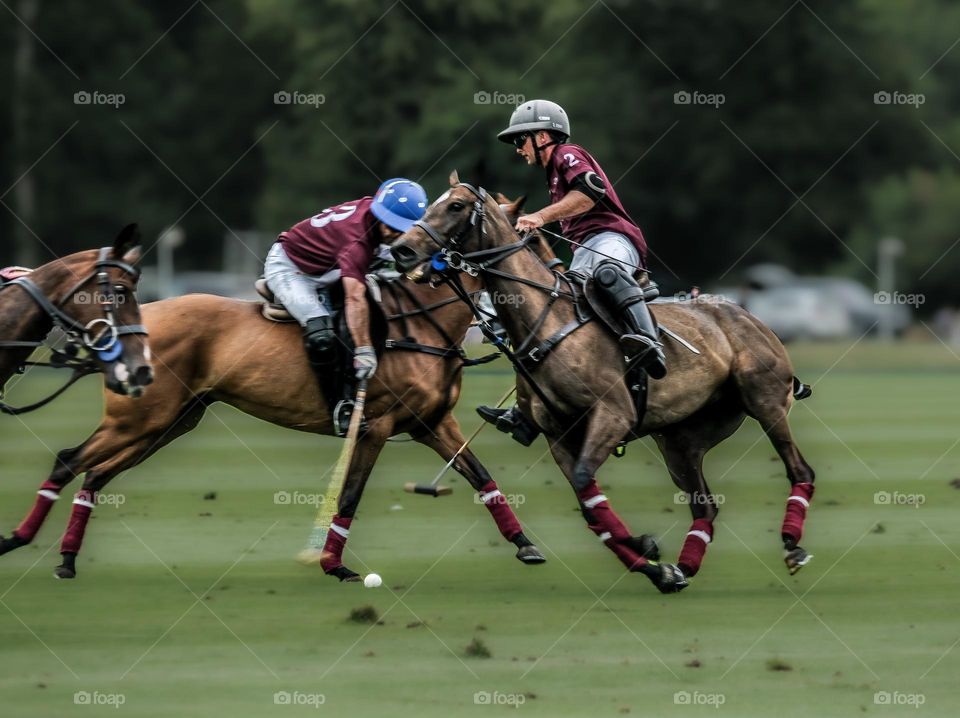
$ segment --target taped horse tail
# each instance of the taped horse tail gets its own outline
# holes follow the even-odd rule
[[[812,393],[812,387],[809,386],[803,383],[795,376],[793,378],[793,395],[796,400],[802,400],[808,398]]]

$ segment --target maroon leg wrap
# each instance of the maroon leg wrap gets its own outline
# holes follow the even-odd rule
[[[646,564],[648,560],[621,542],[631,537],[630,531],[617,514],[611,508],[606,498],[601,492],[595,480],[591,481],[578,495],[589,527],[620,560],[629,570],[634,570]]]
[[[512,541],[522,530],[520,523],[494,480],[489,480],[479,491],[479,499],[486,507],[495,521],[500,532],[508,541]]]
[[[328,531],[320,563],[323,570],[327,573],[343,565],[342,560],[342,555],[349,533],[349,529],[353,518],[342,518],[335,515]]]
[[[802,537],[804,523],[809,503],[814,493],[814,485],[810,483],[796,483],[792,488],[790,496],[787,501],[786,509],[781,531],[784,540],[792,539],[794,543],[798,543]]]
[[[16,529],[14,533],[17,537],[27,542],[32,541],[58,497],[62,488],[47,479],[41,486],[33,508]]]
[[[713,533],[713,524],[706,519],[696,519],[692,524],[686,537],[679,556],[678,565],[687,577],[695,575],[699,569],[707,549],[708,544],[712,541]]]
[[[61,544],[61,553],[78,553],[81,546],[87,523],[92,512],[96,496],[96,491],[81,489],[74,497],[72,513]]]

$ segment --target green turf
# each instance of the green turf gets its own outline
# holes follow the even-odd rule
[[[313,506],[275,504],[275,491],[322,493],[321,476],[335,460],[341,442],[282,431],[220,406],[193,432],[109,486],[126,503],[97,508],[73,583],[50,577],[69,504],[61,501],[35,544],[0,559],[0,714],[7,716],[410,716],[511,715],[791,716],[914,715],[914,708],[875,704],[875,692],[923,695],[919,716],[954,716],[960,648],[955,606],[960,544],[953,479],[959,478],[960,361],[938,344],[889,348],[865,344],[802,346],[793,349],[803,380],[816,383],[814,397],[793,409],[792,421],[799,444],[818,474],[818,490],[803,543],[817,558],[794,578],[782,566],[777,536],[788,485],[770,447],[751,421],[708,457],[708,479],[725,500],[704,569],[682,595],[661,597],[642,576],[627,574],[584,526],[572,494],[539,441],[528,450],[489,430],[474,445],[506,492],[524,495],[517,514],[551,559],[544,567],[523,567],[459,478],[453,496],[435,499],[402,493],[404,480],[430,480],[443,462],[411,443],[389,445],[372,477],[349,544],[348,565],[384,575],[384,589],[340,584],[292,561],[313,523]],[[53,405],[25,418],[0,418],[0,528],[7,532],[21,518],[58,449],[79,443],[94,426],[100,412],[97,381],[89,378]],[[674,557],[690,520],[649,441],[632,444],[625,459],[608,461],[600,477],[614,505],[634,530],[661,533],[668,554]],[[468,431],[477,424],[471,407],[496,398],[510,382],[506,372],[479,369],[469,373],[459,415]],[[921,508],[874,503],[875,491],[922,493]],[[123,696],[122,708],[74,705],[76,691]],[[325,696],[322,707],[275,705],[274,695],[283,692]],[[36,376],[13,388],[12,399],[38,396],[52,379]],[[348,622],[351,609],[369,604],[382,614],[382,626]],[[490,658],[468,657],[464,649],[476,637],[490,650]],[[724,701],[721,707],[675,704],[675,693],[686,691],[693,701]],[[479,691],[523,706],[474,704]]]

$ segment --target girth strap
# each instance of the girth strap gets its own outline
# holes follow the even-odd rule
[[[578,329],[587,323],[574,318],[548,338],[524,354],[518,356],[518,361],[523,364],[528,371],[531,371],[553,351],[561,342]]]

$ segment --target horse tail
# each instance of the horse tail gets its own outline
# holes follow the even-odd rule
[[[793,395],[794,399],[800,401],[812,395],[812,387],[801,382],[798,377],[793,376]]]

